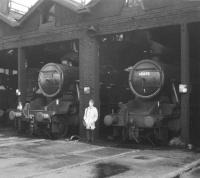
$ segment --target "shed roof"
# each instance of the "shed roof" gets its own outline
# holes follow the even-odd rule
[[[38,0],[35,5],[30,8],[30,9],[21,19],[17,20],[16,20],[13,18],[3,14],[3,13],[0,12],[0,20],[1,20],[7,24],[12,27],[16,27],[21,25],[35,10],[43,3],[49,1],[59,4],[79,14],[84,13],[89,13],[91,8],[92,8],[102,0],[93,0],[85,6],[80,3],[77,2],[73,0]]]
[[[15,19],[7,15],[4,15],[4,14],[0,12],[0,20],[4,22],[9,25],[9,26],[14,27],[18,26],[19,24]]]

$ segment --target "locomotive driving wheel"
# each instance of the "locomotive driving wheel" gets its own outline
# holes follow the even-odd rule
[[[52,118],[51,127],[51,136],[53,139],[64,138],[68,133],[68,125],[65,118],[63,117],[65,116],[55,116]]]

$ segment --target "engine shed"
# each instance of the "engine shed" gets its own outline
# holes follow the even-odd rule
[[[0,64],[12,66],[13,70],[18,70],[18,88],[21,93],[20,99],[24,105],[27,100],[29,94],[27,91],[28,86],[34,87],[37,83],[34,77],[42,66],[49,62],[59,63],[61,58],[67,55],[75,64],[79,66],[79,82],[80,92],[79,119],[83,119],[84,109],[88,103],[89,99],[93,98],[97,107],[104,113],[109,113],[112,109],[111,105],[122,101],[127,102],[128,98],[132,97],[132,93],[127,88],[128,78],[126,84],[116,84],[124,81],[124,77],[111,77],[107,76],[102,79],[101,71],[111,72],[115,73],[115,69],[122,71],[142,59],[148,58],[149,51],[153,52],[156,56],[162,56],[163,60],[172,65],[178,67],[179,76],[178,87],[184,90],[178,94],[180,98],[180,117],[181,137],[188,143],[193,142],[198,144],[200,123],[199,119],[200,115],[199,108],[200,104],[199,91],[200,82],[199,79],[199,49],[200,35],[199,30],[200,26],[199,19],[200,13],[199,9],[200,5],[199,1],[179,0],[141,0],[94,0],[86,5],[82,5],[71,0],[39,0],[21,19],[17,20],[8,16],[7,11],[0,12],[0,53],[1,55]],[[102,118],[106,115],[102,114],[101,118],[98,122],[97,130],[97,134],[101,135]],[[117,90],[120,94],[113,95],[114,91],[106,90],[115,85],[119,86]],[[83,124],[80,121],[80,133],[83,137],[85,131]],[[14,56],[8,61],[6,55],[12,52]],[[101,90],[101,85],[106,84],[103,92]],[[109,104],[105,100],[110,97]],[[28,82],[30,77],[34,79]],[[101,92],[107,95],[102,96]],[[121,72],[119,76],[124,75]],[[124,74],[126,79],[127,74]]]

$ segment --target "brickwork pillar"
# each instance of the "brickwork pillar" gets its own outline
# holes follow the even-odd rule
[[[91,37],[86,34],[80,39],[79,44],[79,72],[80,78],[79,76],[80,82],[80,133],[81,137],[85,137],[85,129],[82,123],[84,113],[84,109],[88,106],[88,102],[90,99],[94,99],[95,103],[95,105],[98,109],[99,110],[99,82],[99,45],[97,40],[95,37]],[[99,122],[97,122],[96,127],[96,137],[98,137],[99,133]],[[87,94],[84,90],[85,87],[85,90],[87,86],[90,90],[91,91]]]
[[[23,48],[18,48],[18,89],[20,90],[21,94],[20,98],[19,98],[22,103],[24,104],[26,100],[26,96],[27,78],[26,69],[27,61],[25,55],[25,49]]]
[[[181,83],[190,86],[190,65],[189,48],[189,37],[188,26],[186,23],[182,23],[184,24],[181,24]],[[186,93],[181,95],[181,135],[185,142],[188,143],[189,143],[190,139],[189,138],[190,118],[190,91],[189,91]]]

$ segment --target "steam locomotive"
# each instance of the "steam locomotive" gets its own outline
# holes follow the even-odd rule
[[[19,102],[18,110],[10,112],[9,117],[11,120],[15,120],[17,129],[20,131],[25,131],[32,135],[44,135],[52,138],[62,137],[72,132],[74,133],[77,132],[78,126],[79,90],[78,81],[78,67],[72,66],[65,64],[48,63],[42,67],[42,68],[39,72],[38,80],[38,84],[39,88],[37,90],[29,103],[26,103],[24,107],[20,107],[21,104]]]
[[[0,120],[1,126],[3,125],[7,125],[8,123],[7,116],[8,118],[8,113],[10,108],[15,108],[17,104],[17,98],[15,94],[15,91],[17,87],[17,71],[15,70],[0,68],[0,99],[1,97],[0,106]]]
[[[174,119],[179,117],[179,97],[176,90],[176,84],[178,80],[178,69],[171,65],[160,62],[158,58],[152,58],[139,61],[133,66],[128,68],[127,70],[129,73],[129,85],[131,90],[135,97],[127,103],[120,103],[119,106],[120,108],[118,113],[112,113],[105,116],[104,121],[105,126],[112,126],[114,130],[120,127],[123,129],[121,134],[123,139],[135,140],[138,143],[145,139],[153,144],[157,141],[167,142],[168,138],[169,125],[170,121]]]

